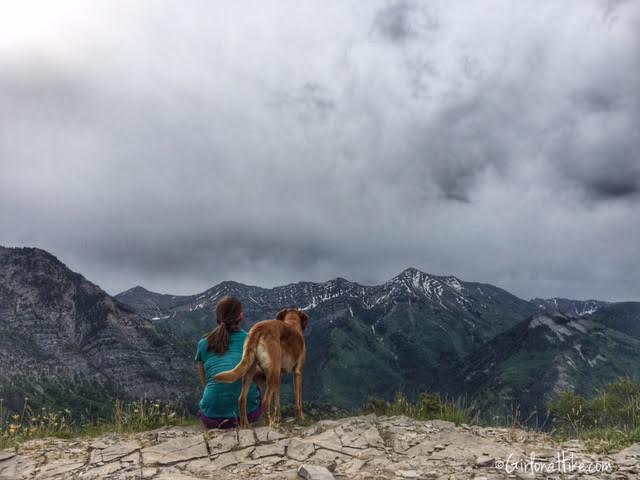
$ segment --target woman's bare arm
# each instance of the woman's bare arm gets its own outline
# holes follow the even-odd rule
[[[199,372],[200,382],[202,386],[206,386],[207,382],[205,370],[203,362],[198,362],[198,368]]]

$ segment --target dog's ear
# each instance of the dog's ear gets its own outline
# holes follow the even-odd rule
[[[308,323],[309,319],[308,315],[304,312],[302,310],[298,310],[297,312],[300,319],[301,327],[304,331]]]
[[[277,320],[283,321],[286,315],[290,309],[286,308],[281,310],[277,313],[277,314],[275,318]]]

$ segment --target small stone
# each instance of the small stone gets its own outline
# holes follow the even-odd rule
[[[297,472],[300,477],[306,480],[335,480],[335,478],[331,472],[325,467],[314,465],[304,464],[299,467]]]
[[[89,445],[90,448],[95,449],[104,449],[108,447],[110,445],[102,441],[95,441]]]
[[[409,479],[418,479],[421,477],[421,473],[419,471],[415,470],[398,470],[394,473],[398,476]]]
[[[492,456],[485,454],[482,455],[477,457],[475,461],[475,465],[478,467],[484,467],[493,465],[495,462],[494,456],[493,458]]]

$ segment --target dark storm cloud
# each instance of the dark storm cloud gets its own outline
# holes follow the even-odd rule
[[[416,2],[408,0],[396,0],[388,2],[375,13],[371,32],[394,43],[402,44],[409,40],[418,38],[424,31],[431,30],[437,30],[440,26],[437,18],[428,8],[428,4],[423,2]]]
[[[549,2],[488,2],[279,2],[257,13],[245,3],[194,4],[187,12],[179,2],[109,2],[96,12],[77,2],[60,2],[43,13],[43,24],[18,3],[0,21],[4,40],[0,47],[0,245],[40,245],[113,293],[137,284],[165,292],[194,293],[226,279],[267,286],[302,280],[323,280],[340,276],[367,283],[382,282],[406,267],[496,284],[522,296],[565,296],[639,299],[640,220],[636,214],[639,200],[640,62],[640,9],[635,2]]]
[[[390,40],[394,42],[402,42],[417,35],[411,23],[412,19],[411,14],[415,7],[413,4],[405,0],[399,0],[391,3],[377,12],[374,22],[374,30]]]
[[[622,99],[618,93],[609,91],[601,90],[596,88],[576,92],[572,97],[574,103],[586,113],[593,113],[610,112],[618,109],[622,107],[621,103]]]

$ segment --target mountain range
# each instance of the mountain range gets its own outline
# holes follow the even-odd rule
[[[637,376],[640,369],[640,302],[612,303],[595,300],[537,299],[527,301],[493,285],[464,281],[453,276],[434,276],[410,267],[381,285],[362,285],[340,277],[326,282],[300,282],[268,289],[226,281],[195,295],[158,294],[138,286],[112,297],[41,249],[0,249],[0,393],[15,403],[22,394],[37,395],[61,403],[96,402],[102,396],[133,398],[172,398],[194,403],[197,393],[195,369],[192,360],[197,340],[215,326],[215,305],[224,295],[234,295],[242,301],[245,312],[244,329],[286,307],[302,307],[311,318],[306,333],[308,356],[304,378],[304,400],[350,408],[361,406],[371,397],[391,398],[398,391],[412,398],[424,391],[436,391],[455,397],[463,397],[480,409],[510,408],[516,403],[524,412],[542,409],[549,396],[565,388],[588,394],[623,375]],[[284,386],[283,401],[288,402],[292,388]]]
[[[248,328],[256,321],[273,317],[281,307],[296,306],[305,309],[311,318],[307,332],[308,364],[304,388],[315,401],[347,406],[361,405],[368,396],[378,396],[401,390],[412,396],[425,389],[438,389],[445,367],[469,351],[537,311],[535,306],[499,288],[485,284],[465,282],[451,276],[435,276],[410,268],[380,286],[365,286],[340,278],[322,283],[302,282],[268,289],[231,282],[224,282],[202,293],[189,297],[156,294],[137,287],[117,295],[117,299],[148,315],[160,329],[181,340],[186,349],[192,349],[200,335],[213,328],[215,303],[225,295],[234,295],[242,301]]]
[[[453,276],[434,276],[410,267],[382,285],[364,286],[341,278],[321,283],[302,282],[268,289],[225,281],[204,292],[191,296],[157,295],[138,286],[116,297],[141,312],[146,310],[157,325],[183,341],[191,349],[197,338],[213,326],[215,302],[225,295],[234,295],[241,299],[248,313],[247,329],[254,321],[272,317],[282,306],[301,306],[312,318],[307,336],[310,370],[305,377],[305,391],[316,401],[351,407],[360,405],[367,396],[388,397],[398,391],[412,397],[423,391],[439,391],[456,398],[465,397],[480,410],[510,413],[519,408],[522,415],[544,411],[548,396],[566,388],[588,394],[621,376],[638,376],[640,372],[640,302],[613,303],[597,300],[575,300],[560,298],[523,300],[496,286],[463,281]]]

